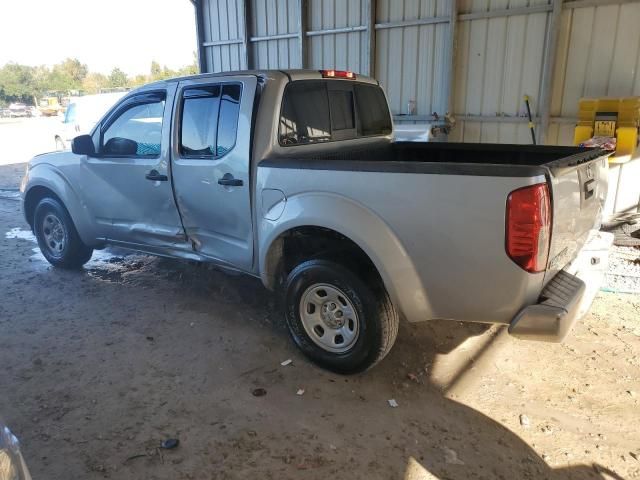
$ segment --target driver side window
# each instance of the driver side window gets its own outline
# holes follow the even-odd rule
[[[134,96],[129,105],[119,112],[117,117],[111,121],[103,132],[100,152],[104,155],[144,157],[154,157],[159,155],[161,150],[162,124],[165,101],[164,96],[146,94],[141,96],[138,102]]]

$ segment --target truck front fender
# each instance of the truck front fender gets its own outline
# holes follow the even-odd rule
[[[431,318],[431,309],[423,287],[414,265],[401,242],[385,222],[373,211],[349,198],[332,193],[314,193],[297,194],[282,201],[287,203],[282,214],[277,220],[260,219],[258,236],[259,244],[259,271],[263,282],[268,288],[273,286],[274,265],[273,256],[282,255],[277,250],[281,236],[294,229],[302,227],[320,227],[332,230],[348,238],[361,248],[376,267],[384,283],[386,289],[394,305],[402,316],[410,321],[418,321]]]
[[[22,188],[23,210],[27,221],[31,226],[32,220],[31,216],[40,198],[47,195],[45,190],[54,194],[62,203],[69,213],[80,237],[85,244],[91,246],[96,245],[96,232],[90,216],[81,199],[69,181],[56,166],[46,163],[38,163],[30,168],[24,180]]]

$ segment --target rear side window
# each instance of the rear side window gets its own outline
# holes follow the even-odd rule
[[[224,84],[198,87],[186,89],[183,94],[182,115],[180,133],[180,154],[187,157],[202,158],[213,158],[222,156],[235,147],[241,94],[241,86],[237,84]]]
[[[355,93],[359,122],[359,127],[358,132],[359,136],[386,135],[392,133],[392,128],[388,105],[381,89],[371,85],[364,85],[360,84],[355,86]]]
[[[315,81],[301,81],[293,83],[286,88],[280,119],[280,142],[284,145],[289,145],[315,143],[329,141],[331,136],[329,109],[326,87],[323,82]]]
[[[303,80],[293,82],[286,87],[281,111],[279,134],[280,144],[284,146],[306,144],[349,139],[369,136],[390,134],[392,130],[388,107],[382,90],[376,86],[336,80],[326,81]]]

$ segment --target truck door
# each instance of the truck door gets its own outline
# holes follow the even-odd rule
[[[256,76],[240,75],[221,78],[195,79],[180,82],[175,103],[172,154],[172,174],[176,200],[187,236],[198,252],[216,261],[246,270],[251,270],[253,255],[253,240],[250,190],[250,157],[252,113],[257,81]]]
[[[104,119],[93,133],[97,155],[84,157],[81,164],[82,174],[81,186],[83,199],[93,217],[100,236],[115,242],[161,248],[176,242],[184,244],[184,234],[174,199],[168,170],[171,112],[176,86],[170,84],[163,88],[142,91],[128,96]]]

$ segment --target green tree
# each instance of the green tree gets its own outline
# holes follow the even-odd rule
[[[158,62],[154,60],[151,63],[150,72],[150,76],[149,80],[154,81],[162,79],[162,68]]]
[[[86,93],[93,94],[99,93],[101,89],[105,88],[109,86],[109,79],[104,75],[100,73],[91,72],[84,78],[81,85],[81,89]]]
[[[79,86],[84,79],[88,73],[88,68],[86,64],[82,64],[78,59],[74,58],[67,58],[62,62],[54,67],[54,71],[57,67],[66,76],[71,79],[74,84]]]
[[[116,66],[112,71],[108,78],[108,83],[110,87],[126,87],[128,84],[128,78],[125,72],[124,72]]]
[[[37,83],[34,77],[34,67],[31,67],[14,63],[9,63],[0,68],[0,96],[4,101],[8,103],[12,101],[21,101],[31,103],[34,97],[39,93]]]

